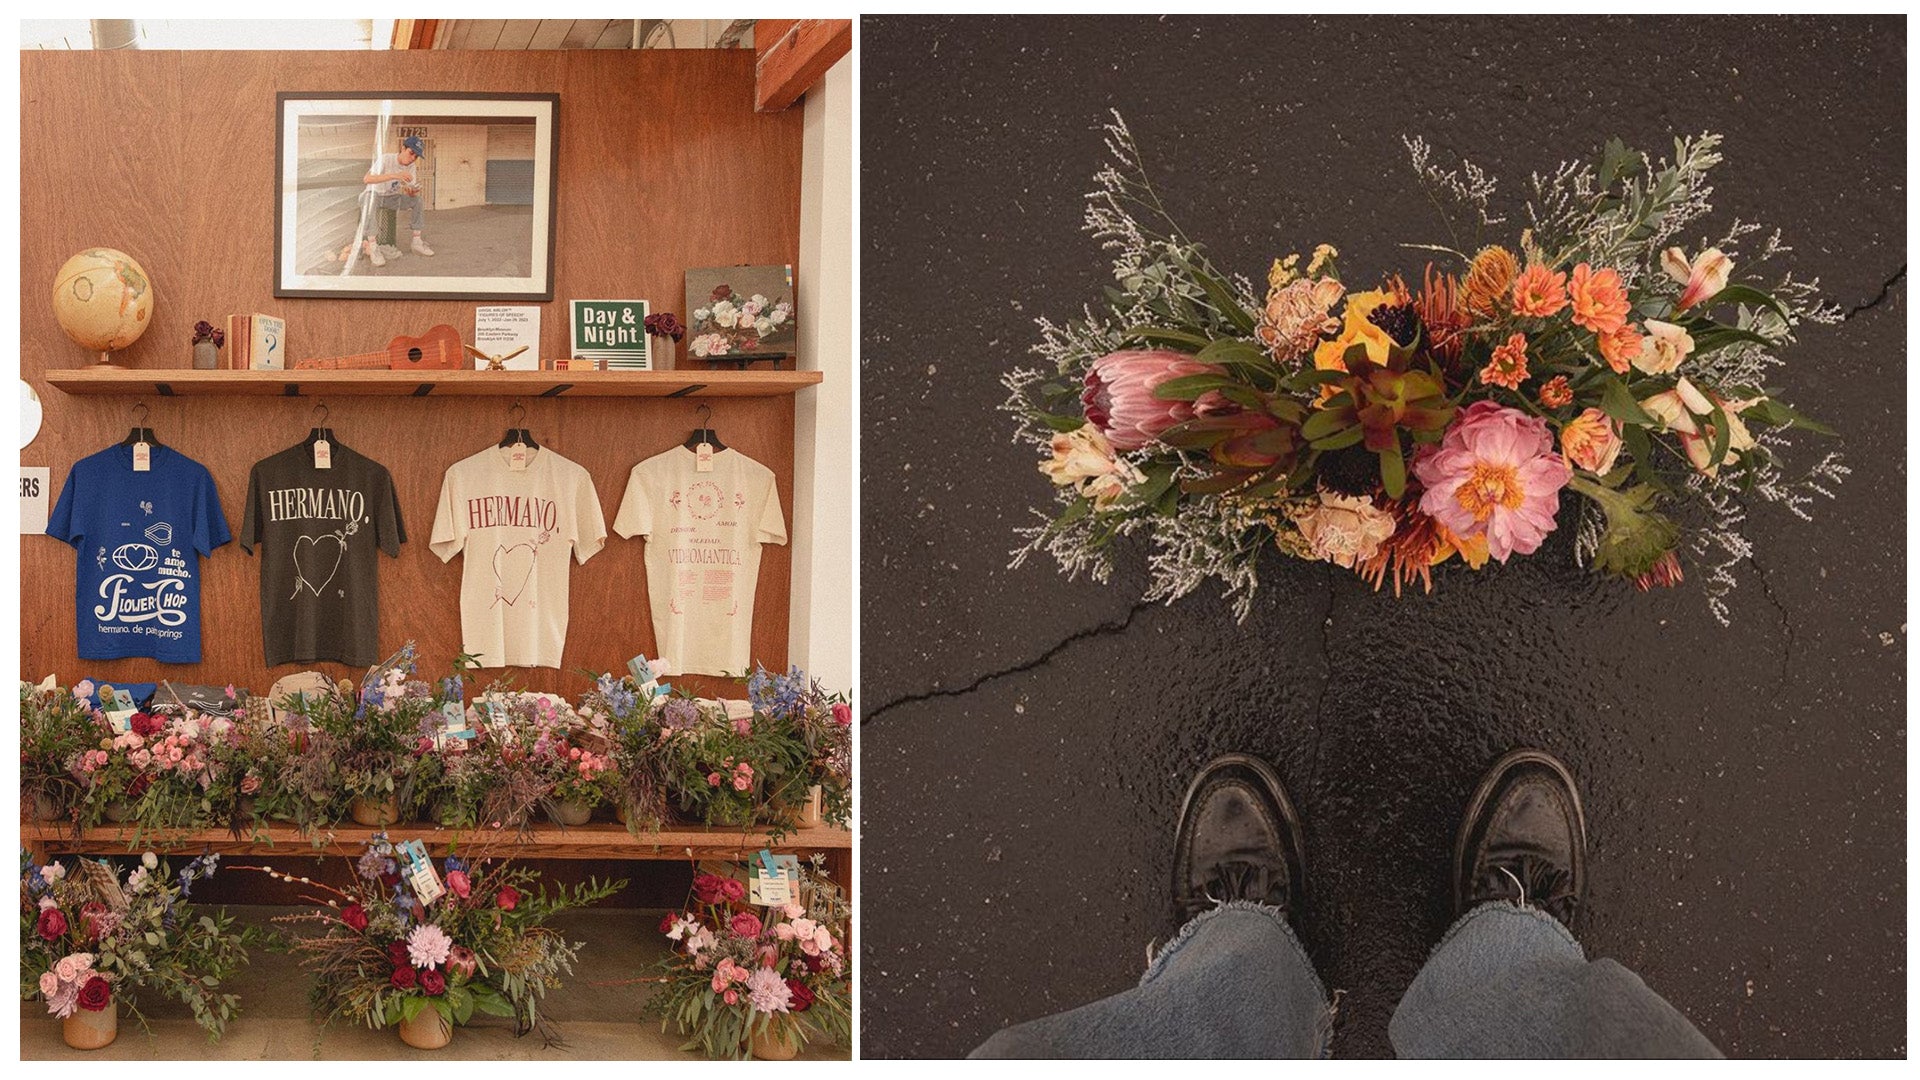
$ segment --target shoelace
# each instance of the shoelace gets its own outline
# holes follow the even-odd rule
[[[1205,888],[1206,899],[1217,905],[1230,900],[1267,900],[1272,886],[1271,868],[1263,865],[1237,860],[1216,864]]]
[[[1482,879],[1487,886],[1486,892],[1494,897],[1511,899],[1521,907],[1531,905],[1545,911],[1564,923],[1570,921],[1578,907],[1579,900],[1570,871],[1537,856],[1524,854],[1492,865]]]

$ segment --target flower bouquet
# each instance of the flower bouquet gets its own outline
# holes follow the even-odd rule
[[[674,695],[660,706],[660,724],[670,732],[665,745],[671,768],[669,785],[683,814],[704,824],[745,827],[774,816],[771,810],[776,795],[798,801],[792,788],[805,789],[805,747],[775,722],[759,722],[751,711],[733,718],[722,705]]]
[[[802,868],[800,902],[757,909],[747,903],[747,886],[733,878],[701,873],[694,878],[688,911],[668,913],[659,929],[673,944],[673,953],[661,963],[663,987],[647,1000],[647,1012],[689,1039],[680,1049],[701,1051],[711,1058],[791,1057],[815,1035],[841,1046],[851,1042],[851,982],[844,951],[848,911],[844,895],[815,866]]]
[[[434,886],[423,893],[414,867],[404,866],[405,851],[380,836],[355,860],[352,884],[345,891],[263,867],[247,868],[315,890],[319,910],[281,917],[277,921],[309,926],[318,932],[293,938],[286,946],[314,978],[310,996],[316,1014],[327,1020],[345,1019],[374,1028],[397,1026],[408,1044],[431,1050],[445,1045],[455,1025],[466,1025],[476,1012],[514,1019],[517,1034],[546,1025],[539,1012],[540,1001],[570,973],[581,944],[569,942],[546,923],[557,912],[598,902],[624,887],[625,881],[543,888],[535,872],[509,863],[447,857],[438,868],[425,864]]]
[[[783,801],[803,799],[811,806],[817,797],[818,819],[805,822],[816,825],[821,820],[846,828],[851,814],[852,782],[851,774],[852,710],[845,694],[828,694],[817,680],[810,680],[797,667],[780,677],[758,666],[746,685],[757,725],[765,724],[784,731],[802,747],[805,764],[781,794]]]
[[[709,303],[693,311],[689,352],[693,357],[707,358],[757,352],[763,338],[769,337],[788,324],[793,314],[793,303],[788,297],[774,301],[759,293],[743,298],[734,293],[729,285],[720,284],[712,292]]]
[[[420,739],[434,728],[445,688],[410,678],[415,670],[415,644],[409,641],[397,655],[367,675],[357,692],[346,682],[330,693],[294,695],[284,704],[297,753],[289,759],[282,779],[289,789],[304,794],[312,821],[337,820],[341,801],[357,823],[378,827],[396,822],[402,805],[411,802],[410,784],[420,755]]]
[[[20,734],[22,817],[33,820],[63,820],[73,815],[85,790],[74,770],[81,753],[96,746],[101,721],[91,703],[72,689],[58,686],[36,686],[22,681],[20,691]]]
[[[1048,456],[1040,467],[1056,486],[1057,506],[1013,560],[1044,550],[1067,572],[1107,580],[1114,539],[1143,533],[1151,543],[1149,600],[1173,600],[1216,578],[1245,619],[1265,550],[1349,568],[1375,585],[1432,584],[1432,569],[1456,557],[1472,569],[1534,553],[1563,524],[1572,531],[1577,562],[1643,589],[1680,583],[1687,563],[1703,568],[1709,610],[1724,624],[1733,568],[1752,551],[1739,529],[1751,501],[1772,502],[1799,516],[1848,472],[1830,452],[1796,478],[1784,466],[1793,430],[1831,433],[1789,406],[1769,383],[1803,322],[1836,322],[1840,313],[1789,272],[1763,281],[1749,272],[1787,253],[1776,231],[1746,254],[1737,250],[1760,226],[1737,221],[1720,238],[1685,242],[1681,234],[1709,211],[1708,173],[1721,159],[1717,135],[1676,140],[1672,158],[1658,161],[1610,141],[1596,163],[1569,164],[1534,180],[1518,235],[1474,236],[1504,222],[1494,211],[1494,180],[1469,162],[1452,171],[1434,165],[1426,142],[1408,140],[1414,169],[1439,204],[1462,206],[1469,220],[1447,222],[1450,244],[1414,244],[1431,256],[1413,283],[1396,273],[1364,282],[1343,274],[1332,246],[1275,260],[1263,289],[1219,271],[1169,217],[1117,115],[1107,141],[1118,162],[1099,173],[1086,224],[1116,254],[1108,304],[1063,324],[1040,319],[1042,368],[1011,373],[1007,406]]]
[[[655,703],[665,693],[647,670],[648,678],[644,683],[630,675],[599,674],[593,689],[584,694],[576,711],[589,724],[605,724],[611,744],[612,773],[610,797],[618,816],[632,830],[659,829],[668,817],[669,783],[672,775],[671,758],[666,749],[674,731],[664,725]]]
[[[136,1003],[136,993],[147,989],[188,1006],[210,1039],[218,1039],[238,1010],[238,998],[221,987],[247,959],[246,948],[256,935],[254,930],[236,931],[227,913],[198,914],[187,901],[195,880],[214,874],[219,856],[197,858],[173,877],[170,866],[149,852],[124,880],[103,860],[25,866],[22,887],[21,969],[23,998],[42,997],[50,1013],[63,1019],[67,1040],[79,1049],[95,1049],[113,1040],[120,1008],[147,1025]]]

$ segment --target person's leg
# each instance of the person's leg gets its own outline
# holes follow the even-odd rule
[[[1298,906],[1304,849],[1298,819],[1276,773],[1261,760],[1232,754],[1205,767],[1189,788],[1176,836],[1174,897],[1185,924],[1177,937],[1153,959],[1139,986],[1109,998],[1004,1030],[972,1052],[976,1058],[1235,1058],[1310,1057],[1324,1054],[1331,1027],[1328,997],[1287,920]]]
[[[423,195],[402,195],[402,205],[409,210],[410,227],[412,234],[411,250],[416,254],[430,257],[435,253],[425,242],[422,235],[424,223]]]
[[[377,233],[378,210],[392,207],[395,196],[387,195],[370,195],[370,209],[367,215],[368,223],[368,230],[363,241],[363,252],[375,268],[384,267],[387,261],[380,249]]]
[[[1389,1036],[1401,1057],[1501,1058],[1718,1057],[1718,1051],[1686,1018],[1627,969],[1610,960],[1588,961],[1570,928],[1584,900],[1586,829],[1577,789],[1565,766],[1542,751],[1519,751],[1502,758],[1481,782],[1464,817],[1456,847],[1454,900],[1459,917],[1402,998],[1389,1025]]]

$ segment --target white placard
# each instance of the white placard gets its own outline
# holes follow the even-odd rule
[[[489,356],[503,356],[525,346],[526,351],[504,362],[507,370],[540,370],[540,308],[536,306],[485,306],[476,308],[474,347]],[[475,358],[475,369],[486,369],[489,362]]]
[[[20,533],[25,534],[40,534],[46,531],[49,510],[50,472],[49,467],[22,467],[20,487]]]

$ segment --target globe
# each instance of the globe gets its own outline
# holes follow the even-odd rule
[[[107,352],[126,347],[140,338],[150,324],[153,304],[153,291],[149,277],[137,261],[123,252],[108,248],[89,248],[66,261],[57,274],[53,290],[53,306],[58,323],[73,340],[88,349],[99,352],[101,362],[107,362]]]

